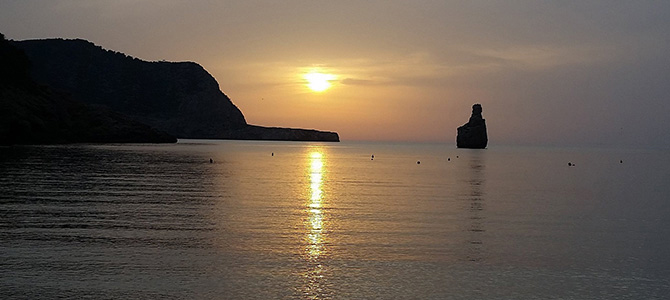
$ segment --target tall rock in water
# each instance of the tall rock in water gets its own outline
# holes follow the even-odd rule
[[[482,116],[482,108],[481,104],[474,104],[472,108],[472,114],[468,122],[462,126],[458,127],[457,132],[457,148],[464,148],[481,149],[486,148],[488,140],[485,120]]]

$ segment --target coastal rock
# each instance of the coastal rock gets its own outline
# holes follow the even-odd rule
[[[482,116],[482,109],[481,104],[474,104],[472,107],[472,113],[469,122],[457,128],[457,147],[461,148],[482,149],[486,148],[488,140],[485,120]]]
[[[31,63],[24,53],[13,46],[0,33],[0,103],[0,145],[29,144],[92,143],[173,143],[178,140],[168,134],[104,108],[90,106],[72,99],[68,94],[56,91],[49,87],[35,83],[28,72]]]
[[[253,140],[300,141],[311,141],[334,142],[339,142],[339,135],[335,132],[320,131],[311,129],[279,128],[281,127],[265,127],[253,125],[248,125],[245,127],[231,130],[225,134],[232,139],[243,140]]]
[[[46,39],[13,42],[17,47],[23,49],[33,63],[32,74],[37,81],[71,94],[73,99],[92,105],[101,106],[180,138],[205,139],[258,139],[254,137],[272,140],[333,140],[330,133],[321,133],[314,130],[266,128],[247,124],[243,114],[220,89],[217,81],[199,64],[191,62],[144,61],[118,52],[107,50],[88,41],[82,40]]]
[[[0,145],[29,144],[97,143],[173,143],[178,142],[176,138],[166,133],[104,108],[92,107],[78,101],[72,100],[68,95],[53,91],[49,88],[35,84],[28,83],[19,86],[13,85],[0,84]]]

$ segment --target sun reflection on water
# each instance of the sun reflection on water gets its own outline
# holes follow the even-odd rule
[[[327,224],[324,207],[325,199],[323,188],[326,173],[325,158],[324,152],[318,148],[314,148],[309,154],[308,158],[309,196],[306,200],[305,210],[306,214],[305,225],[306,231],[304,256],[307,263],[307,268],[304,274],[305,284],[301,290],[303,295],[310,299],[320,299],[329,298],[329,291],[327,283],[327,269],[324,263],[325,249],[327,234]]]
[[[323,197],[322,185],[323,183],[323,170],[324,166],[323,159],[323,153],[317,150],[310,153],[310,168],[309,172],[310,184],[310,194],[311,196],[308,205],[308,230],[307,238],[308,246],[308,258],[311,260],[316,260],[322,254],[324,241],[324,234]]]

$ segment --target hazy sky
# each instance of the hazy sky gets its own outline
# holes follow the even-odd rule
[[[394,140],[455,142],[456,128],[468,120],[473,103],[482,103],[491,144],[515,144],[586,145],[670,147],[670,1],[346,1],[276,1],[78,0],[0,0],[0,32],[15,40],[56,37],[85,39],[107,48],[147,60],[196,61],[216,78],[222,89],[242,111],[250,124],[310,128],[339,132],[342,140]],[[313,69],[335,75],[330,89],[317,94],[307,88],[303,75]]]

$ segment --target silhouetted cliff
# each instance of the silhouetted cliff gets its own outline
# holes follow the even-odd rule
[[[241,129],[232,129],[225,133],[230,139],[249,140],[275,140],[279,141],[283,140],[294,141],[325,141],[338,142],[339,138],[338,134],[334,132],[319,131],[310,129],[301,129],[272,127],[265,127],[253,125],[249,125]]]
[[[77,100],[92,104],[101,105],[141,122],[165,131],[180,138],[297,140],[340,141],[336,133],[297,129],[286,129],[280,130],[248,125],[242,113],[220,89],[215,79],[201,66],[192,62],[147,62],[116,52],[104,49],[84,40],[49,39],[14,42],[18,47],[24,50],[33,63],[32,74],[38,81],[68,92]]]
[[[66,94],[57,92],[46,86],[36,84],[29,75],[28,71],[31,63],[24,53],[4,39],[4,35],[0,34],[0,145],[23,144],[38,144],[90,142],[130,142],[143,143],[176,142],[176,138],[138,122],[106,109],[89,106],[74,100]]]

